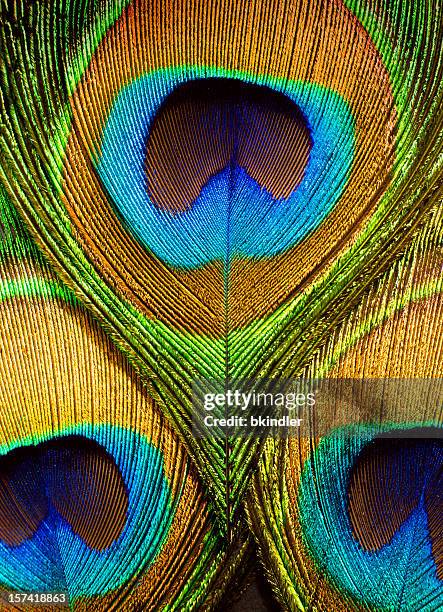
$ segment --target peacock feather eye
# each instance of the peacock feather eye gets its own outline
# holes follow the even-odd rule
[[[163,459],[158,450],[133,433],[104,426],[88,427],[84,425],[66,432],[52,432],[49,440],[33,446],[20,446],[4,454],[0,466],[2,477],[3,536],[0,546],[3,570],[2,581],[13,589],[34,592],[68,592],[72,601],[81,596],[102,595],[117,589],[140,570],[138,558],[131,553],[135,546],[147,569],[153,563],[167,534],[172,516],[170,490],[164,474]],[[13,515],[5,513],[7,507],[16,509]],[[133,448],[130,461],[124,457]]]
[[[443,594],[441,582],[441,530],[438,517],[441,510],[441,484],[442,452],[441,429],[419,428],[420,438],[412,437],[417,434],[413,425],[406,429],[376,433],[369,431],[360,433],[360,441],[354,444],[339,436],[323,441],[318,448],[316,456],[307,461],[302,476],[299,495],[300,521],[307,547],[311,552],[319,571],[324,572],[334,586],[352,600],[377,610],[387,608],[438,610],[443,604]],[[320,520],[326,506],[328,521]],[[315,482],[322,482],[320,497]]]
[[[348,512],[354,536],[365,551],[378,551],[388,544],[406,521],[413,522],[412,516],[416,515],[416,527],[423,522],[429,533],[429,541],[437,577],[440,581],[443,576],[442,559],[442,531],[439,525],[441,514],[441,505],[443,446],[438,430],[430,428],[413,431],[404,430],[396,432],[399,438],[377,436],[365,446],[352,466],[348,486]],[[378,483],[375,490],[367,487],[368,474],[372,483]],[[419,434],[419,438],[410,438],[411,433]]]
[[[339,199],[351,167],[353,155],[353,119],[347,103],[335,96],[334,114],[318,110],[326,93],[320,88],[287,83],[284,92],[256,83],[249,74],[244,81],[232,78],[205,78],[189,81],[175,70],[171,76],[164,71],[127,86],[114,102],[103,132],[97,169],[116,209],[145,247],[171,266],[191,270],[212,262],[220,262],[226,277],[234,260],[266,259],[286,251],[300,242],[321,223]],[[326,173],[328,165],[336,170]]]
[[[169,279],[172,294],[177,292],[184,301],[180,310],[166,294],[154,314],[163,322],[206,334],[223,334],[224,304],[229,300],[230,328],[242,327],[275,310],[336,250],[336,245],[348,239],[375,208],[383,190],[387,188],[395,158],[396,108],[389,73],[369,35],[343,4],[318,5],[320,21],[306,24],[311,36],[302,37],[294,3],[291,11],[275,3],[268,6],[271,15],[281,11],[272,40],[266,26],[264,2],[242,8],[241,23],[250,24],[240,48],[235,42],[236,30],[223,21],[215,3],[206,3],[202,16],[191,3],[182,2],[160,7],[141,2],[129,5],[102,39],[71,96],[73,119],[65,154],[63,177],[67,210],[86,250],[95,260],[111,250],[116,254],[110,266],[103,260],[100,270],[152,319],[141,293],[155,284],[157,275]],[[194,309],[181,285],[191,286],[196,297],[210,306],[212,317],[199,307],[199,325],[189,319]],[[325,38],[331,41],[332,64],[314,44],[321,26],[326,28]],[[157,37],[177,51],[171,56],[163,46],[155,53]],[[188,14],[187,35],[181,42],[181,15]],[[118,271],[130,261],[133,281]],[[94,227],[89,227],[92,209],[101,211]],[[253,45],[256,37],[268,51],[263,55]],[[202,19],[210,36],[202,39],[199,29]],[[113,79],[106,77],[106,66],[112,59]],[[299,44],[303,50],[301,56],[288,51]],[[144,43],[137,46],[134,36],[137,30]],[[345,65],[348,79],[339,79]],[[165,11],[169,20],[156,21]],[[341,48],[334,49],[340,31]],[[131,61],[127,50],[136,49]],[[322,253],[320,259],[305,254]]]

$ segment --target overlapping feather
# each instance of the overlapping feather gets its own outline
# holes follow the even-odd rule
[[[2,334],[0,356],[1,437],[0,442],[0,584],[4,597],[13,592],[64,593],[72,610],[134,609],[195,609],[210,601],[212,606],[220,600],[233,574],[241,577],[249,554],[246,531],[235,533],[230,547],[220,536],[200,480],[182,443],[172,430],[127,361],[73,295],[49,269],[2,191],[0,214],[1,221],[0,308]]]
[[[315,377],[374,379],[380,383],[347,397],[350,402],[338,409],[344,398],[336,396],[328,431],[319,434],[314,417],[310,437],[292,438],[286,441],[268,441],[247,504],[251,526],[260,544],[263,563],[285,608],[293,610],[378,610],[387,609],[435,611],[441,609],[443,593],[441,578],[441,484],[437,483],[441,467],[441,445],[443,388],[441,382],[443,371],[441,330],[443,311],[442,207],[438,206],[401,258],[390,268],[358,305],[336,329],[334,334],[308,365],[305,374]],[[394,433],[374,454],[372,468],[367,458],[366,469],[351,491],[352,470],[380,433]],[[435,483],[424,510],[419,501],[430,481]],[[416,499],[410,489],[416,470],[420,482]],[[382,391],[383,404],[372,390]],[[404,440],[397,438],[396,431],[402,431]],[[414,429],[414,436],[408,437],[408,430]]]

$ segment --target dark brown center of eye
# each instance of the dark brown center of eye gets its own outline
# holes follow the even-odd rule
[[[17,546],[33,536],[41,523],[48,515],[51,505],[70,525],[73,531],[91,548],[103,550],[110,546],[120,535],[125,525],[128,500],[123,478],[113,458],[101,445],[84,437],[74,435],[55,439],[36,446],[21,447],[0,458],[0,539],[10,546]]]
[[[437,568],[437,576],[443,580],[443,531],[441,518],[443,510],[443,441],[438,437],[439,431],[430,427],[428,430],[404,430],[395,432],[395,438],[378,437],[363,449],[353,467],[348,487],[348,510],[354,535],[365,550],[376,551],[388,544],[396,532],[422,500],[426,511],[433,555]],[[412,437],[415,431],[418,437]]]
[[[287,97],[266,87],[244,83],[233,79],[203,79],[189,82],[176,88],[166,99],[153,121],[148,138],[146,154],[146,176],[148,193],[155,204],[161,209],[176,213],[187,209],[197,197],[210,178],[225,169],[242,168],[261,187],[267,190],[275,199],[286,198],[294,191],[302,180],[312,146],[311,136],[305,119],[299,108]]]

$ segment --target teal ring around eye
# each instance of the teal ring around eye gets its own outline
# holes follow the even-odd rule
[[[237,258],[270,258],[293,247],[316,229],[338,202],[349,177],[354,155],[355,123],[348,102],[340,95],[322,86],[310,82],[290,81],[246,73],[232,73],[218,68],[184,67],[159,70],[136,79],[121,89],[115,96],[102,133],[100,152],[94,160],[95,166],[116,210],[129,230],[145,248],[169,265],[185,269],[193,269],[213,261]],[[215,77],[240,79],[245,82],[268,87],[285,95],[297,105],[306,119],[313,144],[302,181],[288,198],[276,200],[240,167],[236,169],[234,193],[232,189],[232,177],[227,169],[210,178],[190,208],[178,214],[158,209],[151,200],[146,189],[145,160],[146,143],[151,125],[161,104],[176,87],[190,80]]]
[[[299,487],[298,498],[300,518],[304,540],[319,570],[329,576],[335,586],[341,591],[349,593],[357,600],[383,610],[397,609],[399,600],[408,601],[412,610],[432,610],[443,609],[443,592],[442,583],[437,576],[427,525],[427,516],[423,503],[419,504],[397,531],[389,544],[374,552],[364,550],[354,537],[348,512],[346,489],[353,464],[362,449],[378,434],[396,429],[411,429],[425,426],[416,424],[361,426],[357,429],[347,428],[336,430],[322,440],[319,446],[304,466]],[[426,608],[426,601],[432,602],[431,606]]]
[[[113,456],[125,482],[128,496],[128,508],[126,524],[120,536],[104,551],[92,550],[53,509],[43,521],[34,536],[14,548],[0,542],[0,583],[11,589],[27,592],[64,592],[68,589],[71,600],[83,596],[102,595],[117,588],[140,571],[152,565],[166,537],[173,515],[169,486],[164,473],[162,453],[142,436],[125,429],[108,425],[80,425],[57,432],[57,437],[76,434],[88,437],[101,445]],[[0,449],[3,454],[12,449]]]

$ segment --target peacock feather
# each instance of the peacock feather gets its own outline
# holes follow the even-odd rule
[[[260,544],[265,563],[285,608],[316,610],[440,610],[443,604],[441,541],[442,383],[442,346],[441,333],[443,312],[442,209],[436,206],[430,219],[405,252],[352,313],[337,327],[334,335],[307,368],[313,376],[326,375],[338,380],[349,378],[378,380],[379,398],[371,386],[347,397],[331,398],[341,407],[327,432],[319,436],[313,421],[310,437],[281,441],[270,440],[264,450],[247,505],[251,526]],[[395,394],[387,381],[396,383]]]
[[[223,592],[222,586],[233,571],[239,572],[249,553],[246,533],[237,533],[230,548],[225,545],[215,524],[202,483],[184,447],[126,359],[72,294],[50,271],[2,191],[1,197],[2,245],[0,273],[2,336],[0,355],[2,418],[0,445],[0,584],[3,591],[68,593],[72,608],[90,610],[119,609],[130,593],[132,604],[148,608],[183,609],[184,605],[201,606],[209,598],[215,605]]]
[[[216,607],[234,576],[239,579],[250,553],[250,532],[255,537],[265,571],[281,604],[291,610],[437,610],[443,606],[441,582],[441,398],[438,385],[427,413],[408,387],[403,410],[366,392],[348,399],[327,425],[311,422],[309,436],[265,440],[252,436],[193,436],[195,381],[204,380],[224,389],[245,380],[312,379],[416,379],[441,377],[442,187],[442,8],[440,1],[358,0],[39,0],[21,3],[5,0],[1,15],[1,288],[3,323],[1,452],[5,501],[0,510],[0,581],[6,590],[68,590],[74,607],[145,609]],[[23,519],[7,522],[13,497]],[[327,412],[338,404],[336,397],[325,398]]]

